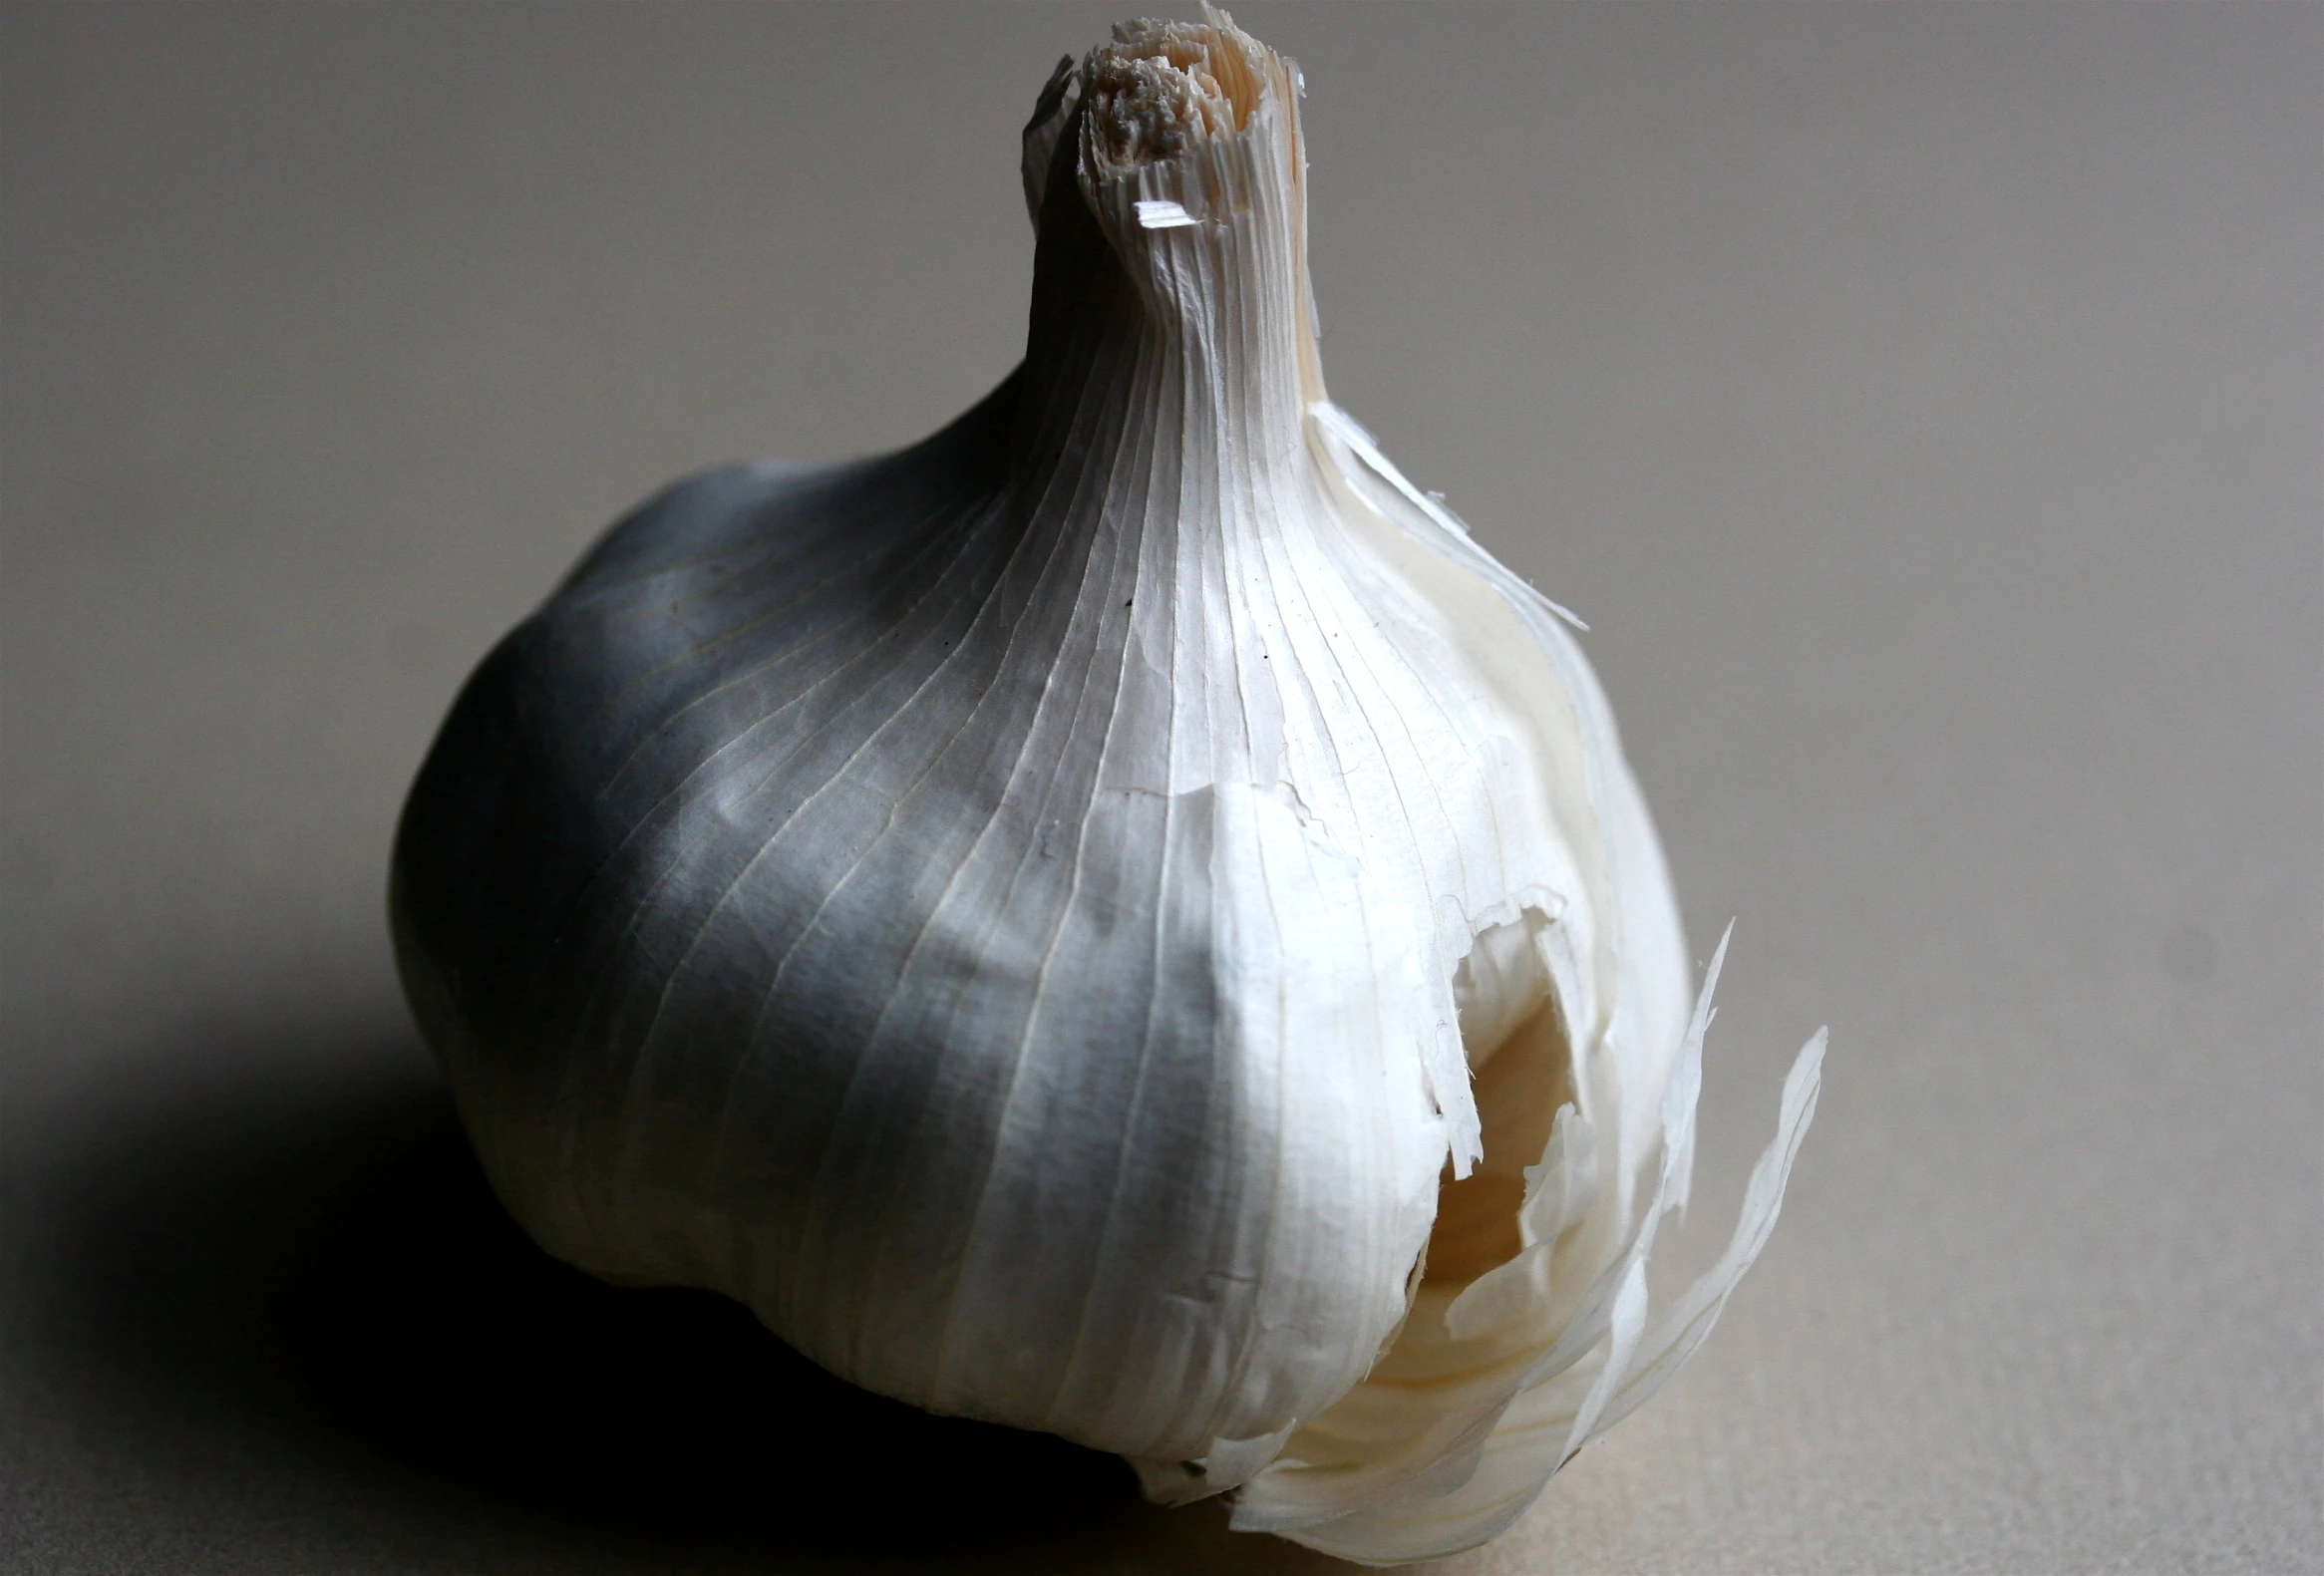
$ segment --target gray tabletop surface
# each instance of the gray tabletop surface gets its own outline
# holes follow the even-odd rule
[[[1668,844],[1698,957],[1738,918],[1709,1063],[1693,1242],[1720,1236],[1793,1049],[1829,1023],[1828,1085],[1773,1244],[1692,1368],[1561,1476],[1516,1530],[1447,1572],[2281,1572],[2324,1569],[2323,1049],[2323,11],[2312,5],[1266,6],[1236,12],[1306,69],[1315,274],[1333,393],[1494,549],[1580,615]],[[1016,176],[1016,135],[1052,62],[1103,37],[1108,7],[268,6],[15,5],[2,12],[6,998],[0,1084],[0,1567],[12,1572],[1312,1572],[1341,1566],[1194,1510],[1148,1509],[1109,1458],[856,1397],[705,1294],[612,1292],[532,1255],[480,1192],[394,985],[381,910],[387,839],[409,778],[465,672],[618,511],[671,476],[722,459],[876,452],[929,432],[999,380],[1020,352],[1031,247]]]

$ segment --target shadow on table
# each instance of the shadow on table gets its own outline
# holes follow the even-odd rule
[[[314,1458],[315,1470],[394,1478],[398,1548],[411,1552],[416,1525],[437,1522],[472,1546],[482,1521],[487,1543],[622,1545],[652,1570],[726,1568],[728,1555],[774,1571],[808,1558],[817,1570],[1016,1568],[1025,1561],[1078,1571],[1311,1571],[1348,1568],[1270,1539],[1228,1534],[1213,1506],[1166,1513],[1142,1504],[1122,1462],[1042,1435],[923,1414],[846,1386],[792,1353],[738,1304],[706,1292],[614,1289],[547,1258],[504,1216],[468,1151],[442,1087],[406,1034],[388,1030],[232,1043],[197,1035],[81,1138],[63,1259],[66,1339],[134,1417],[198,1418],[227,1457],[271,1440],[274,1458]]]

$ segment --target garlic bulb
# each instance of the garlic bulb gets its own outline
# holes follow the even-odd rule
[[[1025,139],[1025,184],[1039,233],[1028,349],[1022,367],[950,428],[899,454],[817,470],[743,465],[681,482],[622,521],[469,682],[415,786],[396,848],[392,911],[408,991],[498,1196],[547,1251],[607,1279],[726,1291],[812,1360],[864,1387],[929,1409],[1046,1430],[1129,1457],[1162,1501],[1236,1490],[1234,1523],[1379,1564],[1459,1550],[1507,1526],[1577,1446],[1651,1394],[1699,1342],[1766,1235],[1815,1097],[1822,1036],[1801,1054],[1727,1257],[1672,1309],[1650,1317],[1643,1272],[1662,1215],[1686,1197],[1702,1030],[1663,859],[1598,687],[1553,606],[1490,557],[1325,398],[1311,324],[1295,73],[1215,12],[1201,25],[1139,22],[1052,79]]]

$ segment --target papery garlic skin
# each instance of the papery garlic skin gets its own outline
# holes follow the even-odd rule
[[[1040,241],[1026,363],[951,428],[898,455],[816,471],[743,466],[683,482],[623,521],[469,683],[415,788],[399,837],[392,903],[406,985],[496,1190],[545,1249],[608,1279],[721,1289],[833,1373],[921,1407],[1052,1431],[1132,1458],[1158,1499],[1239,1489],[1235,1522],[1373,1562],[1449,1553],[1505,1526],[1588,1431],[1636,1402],[1692,1347],[1764,1235],[1813,1101],[1819,1041],[1805,1053],[1736,1250],[1671,1329],[1647,1330],[1643,1265],[1662,1211],[1684,1197],[1702,1014],[1689,1030],[1685,947],[1660,850],[1594,678],[1549,605],[1488,556],[1324,398],[1308,293],[1297,91],[1290,67],[1214,13],[1206,25],[1136,23],[1051,84],[1025,143]]]

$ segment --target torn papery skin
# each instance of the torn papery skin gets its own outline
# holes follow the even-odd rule
[[[415,787],[398,839],[392,905],[406,986],[498,1196],[549,1252],[610,1280],[726,1291],[811,1359],[863,1387],[933,1410],[1051,1431],[1131,1458],[1158,1500],[1235,1491],[1234,1523],[1379,1564],[1447,1554],[1499,1532],[1582,1442],[1650,1395],[1700,1340],[1766,1235],[1815,1097],[1822,1036],[1803,1052],[1729,1255],[1668,1312],[1649,1308],[1643,1269],[1663,1212],[1685,1198],[1702,1028],[1663,858],[1597,684],[1552,605],[1490,557],[1324,397],[1309,294],[1295,74],[1216,12],[1205,25],[1139,23],[1053,79],[1024,143],[1039,243],[1026,362],[953,426],[900,454],[818,470],[744,465],[682,481],[623,521],[471,679]]]

